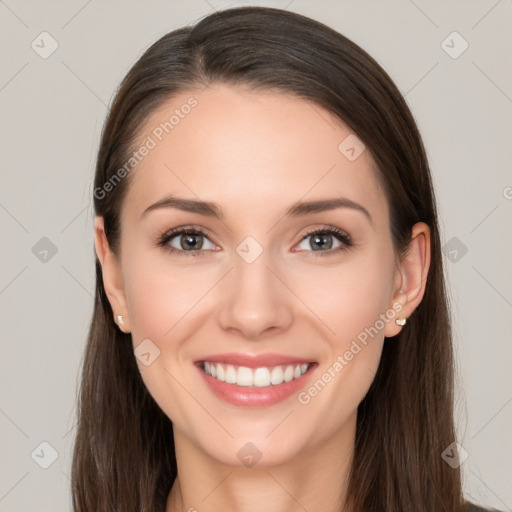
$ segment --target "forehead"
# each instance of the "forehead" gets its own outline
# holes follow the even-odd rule
[[[149,116],[142,130],[138,147],[144,144],[150,148],[132,171],[131,182],[123,207],[127,216],[137,216],[150,204],[171,193],[188,198],[199,198],[219,203],[228,217],[231,205],[238,213],[240,206],[249,213],[259,214],[277,212],[295,201],[340,196],[366,203],[368,209],[386,211],[384,196],[378,184],[370,151],[363,151],[355,160],[347,158],[344,148],[353,135],[349,127],[338,118],[315,103],[288,94],[265,91],[252,91],[216,83],[205,89],[182,92],[169,100]]]

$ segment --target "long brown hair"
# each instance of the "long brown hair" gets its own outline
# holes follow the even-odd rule
[[[391,233],[396,254],[403,254],[409,244],[412,225],[423,220],[431,228],[431,265],[422,302],[397,337],[385,344],[377,374],[358,410],[355,453],[351,468],[347,503],[354,512],[456,512],[464,510],[460,470],[445,463],[441,454],[455,439],[453,414],[454,360],[435,199],[427,157],[416,123],[402,96],[383,68],[356,44],[327,26],[298,14],[274,8],[244,7],[219,11],[190,26],[170,32],[153,44],[133,66],[119,87],[104,126],[98,155],[94,185],[95,214],[103,217],[109,247],[118,255],[120,235],[119,213],[131,175],[108,187],[132,154],[142,126],[152,112],[177,93],[219,83],[244,86],[256,90],[275,90],[315,102],[343,120],[371,151],[390,207]],[[84,359],[77,407],[78,423],[72,463],[72,497],[74,512],[164,512],[167,496],[177,475],[172,424],[147,391],[136,364],[130,335],[121,333],[114,323],[112,310],[105,293],[100,264],[96,258],[96,295]]]

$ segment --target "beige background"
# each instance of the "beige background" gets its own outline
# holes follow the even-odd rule
[[[91,0],[47,1],[0,0],[0,125],[1,155],[0,221],[1,225],[0,308],[2,332],[0,399],[1,456],[0,511],[70,511],[69,470],[73,437],[77,378],[93,301],[92,178],[100,132],[112,96],[121,79],[144,50],[162,35],[218,9],[236,5],[270,5],[305,14],[332,26],[370,52],[392,76],[410,104],[425,140],[439,200],[448,277],[453,305],[459,379],[457,416],[459,440],[468,457],[463,464],[466,495],[473,500],[503,510],[512,510],[512,380],[511,376],[512,284],[512,171],[512,66],[512,0],[430,2],[426,0],[360,1],[223,2],[214,0],[136,2]],[[52,37],[59,46],[46,60],[39,53],[51,50]]]

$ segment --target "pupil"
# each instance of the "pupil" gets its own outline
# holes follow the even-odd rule
[[[199,243],[195,239],[201,235],[191,234],[185,234],[183,236],[181,245],[183,249],[200,249],[203,245]],[[185,242],[182,241],[185,240]]]
[[[312,237],[312,244],[313,248],[316,244],[317,247],[329,249],[332,248],[332,240],[331,235],[328,234],[320,235],[317,234]],[[326,240],[327,237],[327,242]]]

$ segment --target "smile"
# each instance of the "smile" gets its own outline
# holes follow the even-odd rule
[[[203,371],[207,374],[219,381],[245,387],[257,387],[261,388],[279,385],[299,378],[306,373],[310,366],[308,363],[298,364],[279,365],[271,367],[264,367],[251,368],[243,366],[237,366],[229,364],[204,361],[202,364]]]

